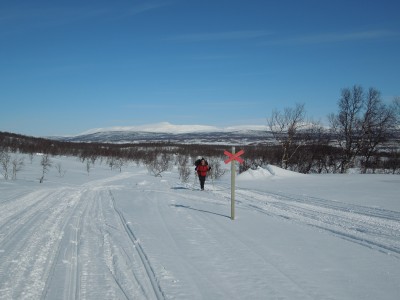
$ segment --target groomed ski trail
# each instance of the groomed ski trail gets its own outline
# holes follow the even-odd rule
[[[125,174],[102,180],[98,180],[74,187],[44,188],[32,192],[14,193],[2,202],[2,217],[0,221],[0,299],[144,299],[165,299],[160,287],[155,288],[156,278],[148,271],[149,263],[144,260],[145,255],[138,245],[121,212],[117,209],[110,190],[113,186],[113,182],[131,176]]]

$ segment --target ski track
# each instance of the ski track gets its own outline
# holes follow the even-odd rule
[[[400,259],[400,212],[393,211],[377,208],[356,205],[307,196],[265,192],[237,188],[236,192],[237,196],[236,203],[239,208],[255,210],[268,215],[282,218],[307,225],[312,226],[338,236],[345,239],[382,252],[393,256]],[[219,190],[213,192],[224,198],[229,199],[231,194],[220,188]]]
[[[45,285],[44,277],[51,272],[52,266],[54,262],[54,258],[58,249],[57,245],[62,237],[63,220],[68,213],[68,206],[73,205],[74,199],[67,196],[71,192],[65,189],[61,189],[57,191],[40,191],[34,192],[23,197],[21,201],[15,201],[15,207],[8,207],[8,213],[15,213],[11,216],[8,214],[1,226],[0,244],[3,254],[0,263],[0,285],[1,299],[35,299],[40,298]],[[27,208],[20,204],[22,202],[29,203]],[[7,230],[7,234],[3,233]]]
[[[150,263],[133,232],[126,222],[124,216],[117,208],[110,189],[113,181],[130,177],[126,173],[110,179],[93,181],[82,186],[40,189],[29,193],[9,193],[0,204],[0,299],[156,299],[165,299]]]
[[[155,295],[158,300],[165,299],[165,296],[161,288],[156,275],[152,266],[144,250],[139,241],[136,237],[134,232],[131,226],[126,221],[121,211],[118,210],[116,206],[114,197],[109,189],[109,194],[112,201],[112,206],[114,210],[119,217],[121,222],[121,224],[133,245],[135,250],[136,250],[145,269],[148,277],[150,281]]]

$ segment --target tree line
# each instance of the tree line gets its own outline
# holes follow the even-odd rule
[[[298,104],[293,108],[286,108],[282,111],[273,111],[268,121],[269,128],[280,147],[280,160],[275,163],[286,169],[293,169],[302,173],[319,172],[345,173],[351,168],[359,168],[361,173],[374,172],[378,170],[388,170],[395,174],[399,169],[399,146],[400,98],[396,96],[391,104],[385,104],[378,90],[370,88],[366,91],[360,86],[355,86],[343,89],[338,104],[338,112],[329,115],[329,128],[324,128],[321,124],[307,119],[304,104]]]
[[[255,145],[236,145],[237,149],[241,148],[245,150],[245,162],[240,167],[241,172],[251,168],[271,164],[302,173],[345,173],[351,168],[358,168],[363,173],[382,172],[400,174],[400,137],[399,132],[400,98],[396,97],[390,105],[384,103],[378,91],[372,88],[366,91],[360,86],[342,89],[338,104],[338,113],[329,115],[329,129],[317,122],[310,120],[307,116],[304,104],[297,104],[282,111],[274,110],[267,119],[268,132],[274,137],[274,142],[262,143]],[[23,165],[23,161],[17,157],[12,157],[9,153],[24,153],[31,156],[37,153],[44,154],[44,157],[65,155],[78,157],[86,166],[88,173],[92,164],[98,159],[105,160],[111,169],[116,168],[120,170],[129,161],[145,164],[153,175],[158,176],[169,167],[174,157],[183,178],[188,171],[188,162],[200,156],[207,157],[221,173],[220,162],[224,160],[223,150],[230,149],[230,145],[203,145],[162,142],[128,143],[123,144],[68,142],[27,136],[6,132],[0,132],[0,169],[5,179],[14,178]],[[49,166],[49,161],[42,161],[43,177]]]

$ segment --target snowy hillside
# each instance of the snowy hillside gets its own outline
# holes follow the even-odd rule
[[[84,165],[75,158],[54,157],[52,162],[66,172],[59,172],[53,167],[42,184],[37,183],[40,176],[39,158],[35,157],[31,165],[27,158],[24,170],[19,173],[16,181],[0,180],[0,299],[353,299],[397,299],[400,292],[400,177],[388,175],[302,175],[273,167],[249,171],[238,176],[236,194],[236,220],[230,220],[230,174],[216,182],[206,181],[206,191],[200,191],[193,175],[187,184],[180,183],[176,168],[163,174],[163,178],[150,176],[144,167],[131,165],[120,172],[111,170],[105,165],[96,164],[88,174]]]
[[[91,134],[99,132],[112,132],[114,131],[119,132],[123,131],[128,132],[142,132],[163,133],[180,134],[184,133],[207,132],[230,132],[234,131],[255,130],[265,130],[267,126],[255,125],[247,125],[224,127],[225,128],[207,125],[178,125],[172,124],[168,122],[161,122],[159,123],[151,124],[135,126],[122,126],[118,127],[98,128],[92,129],[85,132],[80,135]]]
[[[264,142],[272,137],[267,133],[266,126],[257,125],[239,126],[219,128],[219,127],[203,125],[176,125],[165,122],[139,126],[100,128],[92,129],[75,136],[63,137],[55,137],[59,140],[78,142],[101,142],[124,143],[129,143],[155,141],[166,141],[180,143],[222,144],[247,144]]]

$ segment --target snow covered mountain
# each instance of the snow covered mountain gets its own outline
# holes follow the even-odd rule
[[[226,144],[256,144],[266,142],[271,136],[267,131],[267,127],[260,125],[240,126],[220,128],[219,127],[203,125],[176,125],[165,122],[161,123],[129,127],[118,127],[100,128],[92,129],[75,136],[69,137],[60,137],[56,139],[65,141],[82,142],[99,142],[122,143],[131,143],[168,141],[178,143]]]

